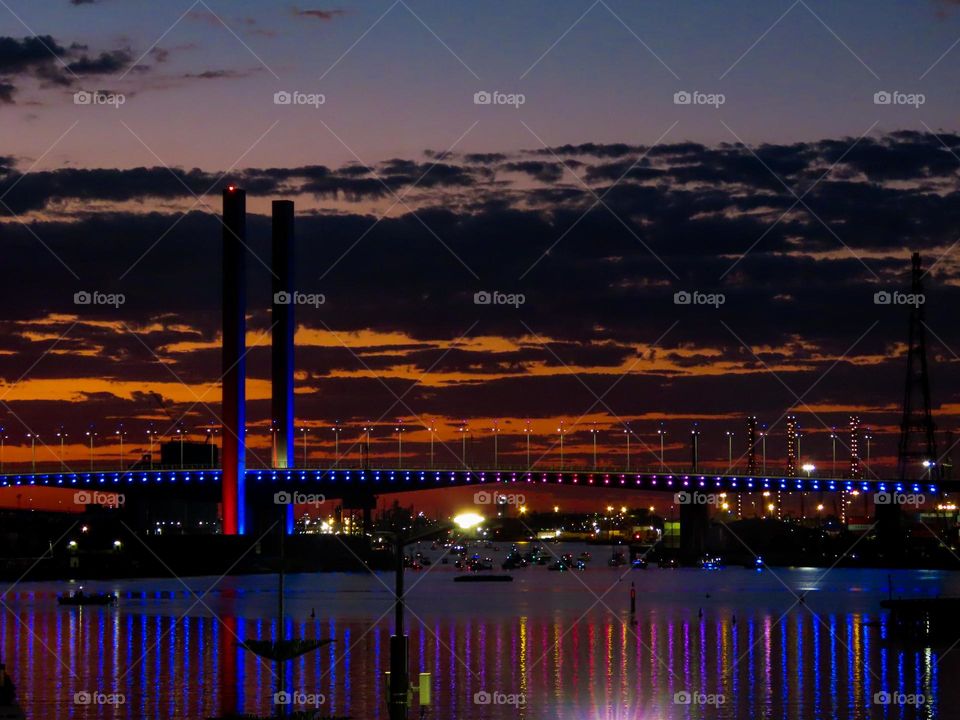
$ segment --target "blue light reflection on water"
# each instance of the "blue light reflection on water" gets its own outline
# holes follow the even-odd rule
[[[637,626],[630,625],[621,587],[595,602],[616,578],[599,567],[573,577],[531,569],[508,586],[469,592],[453,584],[444,568],[427,575],[408,599],[411,670],[433,673],[434,716],[496,720],[555,717],[559,720],[617,720],[628,717],[698,718],[700,709],[672,702],[679,690],[724,695],[727,701],[709,716],[733,720],[762,718],[936,718],[942,702],[939,674],[960,669],[960,653],[941,656],[943,649],[905,648],[882,637],[887,629],[866,624],[885,619],[877,607],[886,590],[885,572],[837,570],[827,576],[807,603],[784,612],[793,599],[761,576],[731,569],[718,573],[651,569],[630,574],[638,586]],[[230,710],[268,714],[273,711],[273,694],[281,689],[325,695],[327,713],[384,719],[384,678],[391,627],[391,596],[373,577],[333,575],[289,577],[287,635],[336,638],[335,643],[290,663],[280,674],[238,646],[241,638],[277,638],[276,601],[270,578],[227,578],[209,595],[209,612],[184,594],[122,601],[120,608],[57,608],[51,585],[21,585],[5,599],[11,610],[0,614],[0,646],[31,718],[116,718],[108,708],[74,705],[73,693],[89,689],[127,694],[129,717],[195,719]],[[934,593],[957,593],[960,585],[950,574],[903,574],[903,582]],[[873,695],[880,691],[924,694],[931,701],[921,707],[872,705]],[[525,693],[526,708],[474,704],[475,692]],[[808,581],[802,571],[776,570],[795,588]],[[101,589],[140,589],[134,582],[104,584]],[[323,619],[308,618],[313,607]]]

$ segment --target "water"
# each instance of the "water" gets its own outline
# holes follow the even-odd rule
[[[889,574],[897,596],[960,594],[960,575],[936,571],[888,571],[802,568],[756,572],[734,566],[720,571],[609,568],[607,548],[560,544],[549,546],[553,553],[591,551],[594,557],[586,571],[558,573],[539,566],[516,571],[513,584],[453,584],[454,567],[440,564],[407,573],[411,670],[432,673],[433,704],[425,717],[465,720],[688,718],[750,719],[956,718],[960,649],[948,650],[954,638],[944,638],[937,648],[905,647],[890,640],[878,602],[886,596]],[[280,670],[237,647],[239,639],[276,637],[276,577],[187,578],[187,588],[207,595],[199,602],[175,579],[87,583],[85,591],[148,591],[146,600],[122,600],[118,608],[59,608],[54,597],[63,584],[22,582],[4,598],[9,609],[0,614],[0,648],[17,682],[19,699],[29,718],[108,718],[203,719],[230,710],[268,715],[276,710],[273,694],[284,689],[314,696],[326,714],[385,720],[384,689],[393,619],[391,574],[321,574],[288,576],[286,633],[302,637],[336,638],[333,644],[299,658]],[[873,696],[882,692],[925,695],[920,705],[876,704]],[[123,694],[125,704],[77,704],[77,693]],[[637,587],[637,626],[629,623],[629,582]],[[477,550],[498,560],[509,548]]]

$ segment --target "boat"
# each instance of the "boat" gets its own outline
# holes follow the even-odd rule
[[[99,606],[104,606],[118,603],[118,595],[111,593],[84,594],[82,588],[76,592],[69,595],[61,595],[57,597],[58,604],[64,606],[84,606],[88,605]]]
[[[511,552],[506,558],[501,565],[501,568],[505,570],[510,570],[527,567],[528,563],[519,553]]]
[[[703,558],[701,565],[702,569],[710,571],[723,569],[722,557],[708,557]]]
[[[611,567],[618,567],[626,564],[626,560],[623,552],[615,552],[612,556],[608,561],[608,565]]]
[[[658,562],[658,567],[665,569],[674,569],[679,567],[679,562],[676,558],[670,557],[672,558],[661,558]]]
[[[473,574],[461,575],[454,577],[454,582],[513,582],[513,577],[509,575],[474,574]]]
[[[631,567],[634,569],[645,569],[648,567],[648,563],[646,559],[642,557],[636,557],[631,563]]]

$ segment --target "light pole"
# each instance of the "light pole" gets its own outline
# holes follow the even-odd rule
[[[660,471],[661,473],[665,472],[665,462],[664,445],[665,437],[667,434],[664,423],[660,421],[657,432],[659,436],[660,444]]]
[[[430,442],[430,468],[434,470],[435,464],[435,457],[434,448],[436,428],[435,424],[431,423],[428,427],[428,430]]]
[[[176,431],[179,437],[180,455],[180,469],[182,470],[184,467],[184,443],[185,429],[181,423],[178,427]]]
[[[405,429],[403,425],[403,420],[399,418],[398,424],[395,430],[397,432],[398,442],[398,463],[397,468],[403,468],[402,453],[402,439]]]
[[[832,469],[831,471],[833,479],[837,477],[836,454],[836,443],[837,439],[836,428],[834,425],[831,430],[831,434],[830,436],[832,443]]]
[[[301,427],[300,430],[302,436],[303,456],[303,467],[306,468],[308,461],[308,434],[310,431],[310,429],[305,427]]]
[[[762,471],[765,476],[767,472],[766,443],[767,434],[767,425],[763,423],[760,435],[761,435],[762,457]]]
[[[217,430],[211,423],[211,426],[207,427],[206,431],[208,435],[208,440],[210,447],[210,468],[213,469],[216,465],[216,438]]]
[[[625,436],[626,446],[626,458],[625,469],[628,473],[630,470],[630,444],[631,440],[630,436],[632,432],[628,422],[623,431]]]
[[[727,473],[730,474],[732,467],[732,441],[734,434],[732,431],[726,431],[725,434],[728,440],[728,464]]]
[[[932,467],[934,466],[934,462],[929,460],[923,460],[922,464],[926,471],[926,476],[928,483],[931,478]]]
[[[115,432],[119,439],[120,447],[120,454],[119,465],[121,472],[124,468],[124,437],[127,433],[123,430],[123,426],[121,423],[119,427]]]
[[[65,469],[64,454],[64,442],[67,435],[64,431],[62,424],[56,434],[59,440],[60,450],[60,464],[61,470]],[[2,432],[1,428],[0,432]]]
[[[531,424],[528,419],[525,424],[524,432],[526,436],[526,468],[528,472],[531,470],[530,453],[530,446]]]
[[[149,451],[149,462],[150,468],[152,471],[154,464],[154,445],[155,439],[157,432],[152,425],[146,431],[148,439]]]
[[[595,472],[597,469],[597,437],[598,431],[596,427],[596,421],[590,429],[592,437],[593,469]]]
[[[699,428],[699,424],[695,422],[691,431],[692,455],[693,472],[698,472],[699,466],[699,439],[700,433]]]
[[[36,433],[28,433],[27,436],[31,442],[31,470],[34,474],[36,471],[36,466],[35,445],[37,437],[38,437]]]
[[[493,435],[494,462],[493,466],[495,471],[498,469],[498,437],[500,429],[499,426],[499,421],[494,421],[493,426],[491,430]]]
[[[271,419],[270,424],[271,446],[271,451],[272,467],[277,468],[277,451],[278,437],[277,439],[278,431],[276,420]]]
[[[90,471],[93,472],[94,462],[94,440],[96,433],[93,429],[92,425],[91,428],[85,433],[89,440],[89,455]]]
[[[338,421],[337,419],[331,429],[334,434],[335,447],[334,460],[334,468],[338,468],[339,456],[339,435],[342,430],[339,419]]]
[[[0,474],[3,474],[4,468],[4,461],[3,452],[5,440],[9,437],[5,435],[5,429],[2,427],[0,427]]]
[[[461,434],[462,442],[462,464],[464,469],[468,468],[467,467],[466,458],[466,435],[468,430],[466,421],[464,419],[458,428],[458,432],[462,433]]]
[[[562,472],[564,468],[564,422],[565,421],[561,420],[558,428],[560,447],[560,471]]]
[[[871,446],[872,434],[870,428],[867,428],[865,433],[866,449],[866,467],[869,473],[870,469]]]
[[[362,431],[363,433],[361,441],[361,467],[364,469],[369,469],[370,465],[370,440],[373,429],[373,425],[369,422],[363,426]]]

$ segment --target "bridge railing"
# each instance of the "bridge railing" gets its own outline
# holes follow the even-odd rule
[[[402,467],[377,463],[365,468],[372,472],[445,472],[464,471],[490,473],[551,473],[562,472],[584,474],[638,474],[716,476],[748,476],[745,467],[701,466],[695,471],[689,466],[662,467],[658,465],[633,465],[628,468],[622,465],[600,464],[595,468],[589,465],[538,463],[532,466],[503,463],[497,465],[480,463],[456,464],[447,463],[423,466]],[[212,467],[208,464],[166,464],[138,462],[121,466],[115,461],[91,464],[87,463],[4,463],[0,469],[0,475],[32,474],[111,473],[136,473],[154,470],[220,470],[219,466]],[[360,463],[341,462],[319,465],[313,462],[306,466],[299,464],[288,469],[296,471],[364,470]],[[809,473],[804,472],[794,477],[843,480],[848,478],[841,474],[836,475],[819,470]],[[768,467],[768,473],[756,472],[752,477],[786,478],[781,468]],[[273,472],[272,468],[247,463],[247,471]],[[870,473],[865,473],[864,479],[870,479]]]

